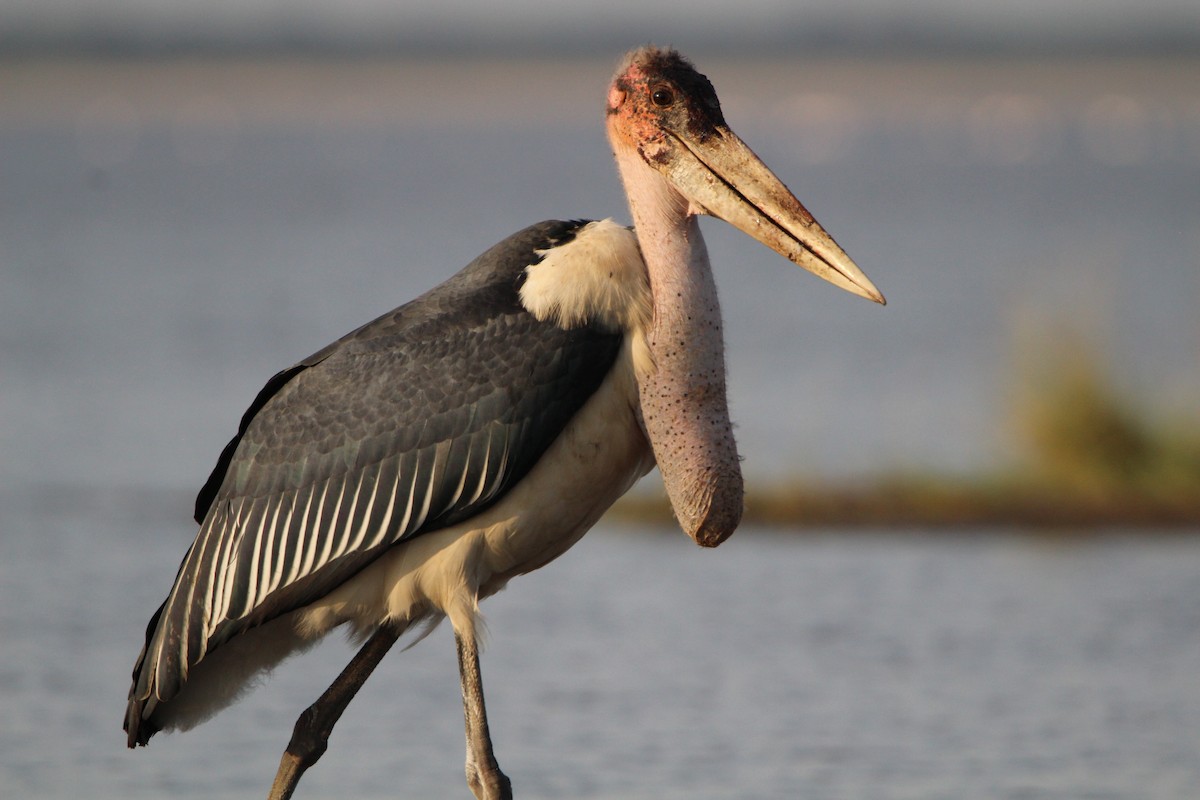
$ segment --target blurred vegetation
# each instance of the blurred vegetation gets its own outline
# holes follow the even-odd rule
[[[1200,531],[1200,401],[1190,414],[1174,420],[1119,391],[1095,344],[1084,344],[1078,335],[1040,337],[1043,346],[1022,348],[1015,366],[1007,429],[1013,454],[994,470],[979,475],[891,474],[869,477],[845,486],[799,481],[770,485],[752,484],[747,487],[745,522],[767,526],[820,527],[859,525],[898,527],[1014,526],[1081,530],[1121,526],[1173,527]],[[616,513],[629,517],[670,521],[670,510],[665,498],[640,495],[623,500]]]
[[[1157,499],[1163,502],[1184,497],[1200,501],[1200,426],[1197,419],[1162,420],[1151,410],[1117,392],[1115,379],[1105,371],[1094,350],[1069,337],[1053,357],[1036,359],[1021,371],[1024,376],[1013,410],[1012,426],[1030,463],[1042,479],[1078,494],[1101,496],[1124,494]]]

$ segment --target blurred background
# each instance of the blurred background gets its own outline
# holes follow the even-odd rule
[[[751,493],[747,528],[716,553],[699,553],[670,529],[656,475],[643,482],[633,503],[564,558],[485,606],[495,636],[484,661],[499,757],[524,797],[1189,798],[1200,783],[1200,544],[1200,129],[1200,8],[1188,0],[984,2],[612,2],[575,9],[536,0],[507,2],[0,0],[0,712],[0,795],[7,797],[239,797],[264,793],[295,716],[332,678],[350,651],[331,641],[206,727],[127,755],[117,721],[146,619],[163,597],[192,535],[191,499],[265,378],[367,320],[430,288],[505,235],[543,218],[629,218],[602,129],[603,92],[622,51],[649,41],[677,46],[714,81],[728,119],[889,297],[882,309],[822,284],[716,220],[703,222],[726,315],[731,402]],[[443,632],[384,665],[300,790],[308,795],[461,797],[461,727],[450,637]]]

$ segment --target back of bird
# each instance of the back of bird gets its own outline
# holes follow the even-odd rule
[[[620,350],[621,333],[585,323],[569,330],[536,319],[523,308],[518,294],[528,266],[538,263],[545,252],[573,238],[583,222],[547,222],[529,227],[496,245],[442,285],[364,326],[272,378],[254,400],[197,499],[198,536],[181,564],[172,590],[147,627],[146,644],[135,665],[125,724],[130,747],[144,743],[163,726],[195,724],[236,697],[248,678],[306,644],[287,616],[331,592],[396,544],[467,519],[495,503],[528,472],[607,374]],[[189,679],[214,666],[213,653],[253,640],[236,653],[238,664],[204,686],[209,697],[184,699]],[[166,706],[205,705],[192,722],[173,720]]]

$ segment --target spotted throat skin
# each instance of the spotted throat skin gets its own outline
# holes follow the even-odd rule
[[[651,374],[639,377],[639,395],[642,424],[651,442],[675,515],[686,533],[703,546],[716,546],[725,540],[739,524],[743,507],[743,482],[727,404],[722,324],[714,280],[696,219],[688,215],[680,232],[672,235],[671,245],[687,248],[686,262],[670,259],[663,265],[647,253],[647,264],[654,295],[654,320],[646,340],[655,366]]]

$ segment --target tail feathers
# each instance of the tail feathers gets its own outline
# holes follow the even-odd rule
[[[145,745],[154,734],[162,730],[187,730],[205,721],[232,703],[284,660],[315,645],[328,632],[329,627],[303,635],[299,632],[295,612],[243,632],[220,646],[209,650],[203,658],[177,677],[170,695],[154,679],[154,672],[164,667],[155,660],[163,655],[144,650],[136,665],[124,723],[129,748]],[[176,664],[173,671],[180,672]]]
[[[146,712],[147,701],[142,699],[130,698],[127,708],[124,729],[127,734],[127,746],[132,749],[138,746],[145,746],[153,735],[161,729],[153,723],[150,717],[151,712]]]
[[[150,738],[159,729],[152,725],[147,718],[153,710],[153,705],[146,712],[146,707],[151,699],[153,693],[146,684],[153,673],[153,665],[146,666],[147,654],[166,605],[165,601],[151,617],[147,625],[144,645],[135,663],[132,674],[132,683],[129,694],[124,723],[124,729],[127,734],[127,747],[133,748],[139,745],[145,746]]]

